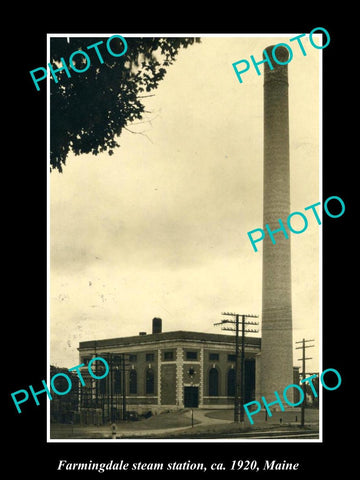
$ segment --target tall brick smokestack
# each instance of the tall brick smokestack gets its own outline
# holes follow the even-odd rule
[[[291,259],[290,238],[286,239],[282,231],[273,234],[277,244],[272,243],[264,224],[267,224],[272,231],[280,229],[279,218],[285,223],[290,212],[289,120],[288,93],[288,65],[280,65],[273,61],[272,53],[273,45],[265,49],[272,61],[273,69],[266,62],[264,70],[264,166],[263,215],[264,229],[266,233],[263,245],[262,334],[260,387],[262,396],[269,402],[276,400],[274,390],[281,396],[284,388],[293,382],[293,349],[292,326],[291,276]],[[289,57],[288,49],[280,45],[274,52],[279,62],[286,63]],[[292,401],[293,388],[287,392],[287,398]]]

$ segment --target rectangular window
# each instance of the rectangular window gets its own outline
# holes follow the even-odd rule
[[[81,361],[82,364],[83,362],[86,367],[90,361],[92,357],[90,356],[86,357],[83,357]]]
[[[151,362],[154,361],[155,357],[154,353],[147,353],[146,356],[146,360],[147,362]]]
[[[137,360],[137,355],[135,354],[130,354],[129,357],[129,361],[132,362],[136,362]]]
[[[120,355],[113,355],[113,356],[109,358],[111,358],[111,362],[113,366],[118,366],[119,368],[122,364],[122,356]]]
[[[236,360],[236,355],[234,354],[228,354],[228,361],[231,362],[235,362]]]
[[[166,351],[168,352],[164,352],[164,361],[172,361],[174,358],[174,352],[172,351]]]
[[[189,360],[197,360],[197,352],[195,351],[187,351],[186,354],[186,359]]]
[[[216,361],[220,360],[219,359],[219,354],[217,353],[210,353],[209,356],[209,360]]]

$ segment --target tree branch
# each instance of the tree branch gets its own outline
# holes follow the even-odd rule
[[[153,143],[149,137],[143,132],[135,132],[126,127],[123,127],[124,129],[133,134],[136,134],[144,136],[152,143]]]

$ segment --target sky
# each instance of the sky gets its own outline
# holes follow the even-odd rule
[[[231,63],[253,56],[260,61],[264,47],[282,42],[289,44],[289,38],[304,32],[292,32],[287,35],[272,37],[202,37],[202,42],[182,50],[152,97],[146,99],[147,116],[142,124],[130,125],[120,136],[114,154],[69,156],[62,174],[54,170],[49,176],[49,243],[48,334],[51,364],[69,368],[79,363],[78,346],[81,341],[137,335],[141,331],[151,333],[152,317],[162,317],[164,331],[182,330],[221,333],[221,327],[213,324],[223,319],[222,312],[232,312],[258,315],[261,328],[262,249],[255,253],[246,232],[262,226],[263,188],[263,75],[258,76],[254,68],[244,75],[240,85]],[[320,113],[319,71],[322,51],[311,46],[307,37],[303,42],[307,55],[292,43],[294,57],[289,64],[291,211],[300,211],[321,199],[319,185],[321,172],[319,119]],[[319,243],[322,227],[308,213],[309,225],[304,233],[291,236],[292,260],[292,289],[294,340],[313,339],[315,347],[307,351],[309,371],[319,371],[320,305]],[[294,350],[294,365],[299,365],[300,351]]]

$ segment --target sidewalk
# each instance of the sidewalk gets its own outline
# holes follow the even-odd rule
[[[193,414],[194,421],[196,422],[196,426],[201,425],[211,425],[226,424],[233,423],[233,420],[228,419],[224,419],[210,416],[209,414],[214,413],[214,411],[212,410],[192,409],[194,410],[189,410],[185,412],[185,416],[191,418],[192,414]]]

